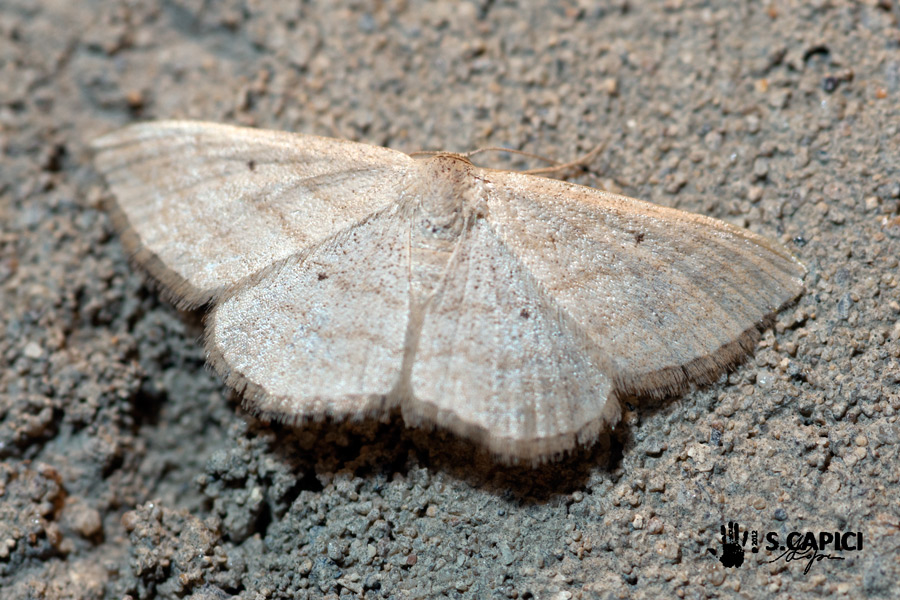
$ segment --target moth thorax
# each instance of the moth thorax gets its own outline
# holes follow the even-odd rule
[[[472,174],[472,165],[465,157],[449,154],[439,154],[422,162],[423,175],[418,193],[417,217],[416,221],[423,235],[430,237],[454,239],[458,236],[464,224],[467,204],[473,195],[475,179]]]

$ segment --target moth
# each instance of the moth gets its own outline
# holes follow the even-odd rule
[[[605,426],[618,422],[622,396],[668,396],[711,381],[744,359],[773,315],[802,292],[803,265],[780,244],[725,222],[554,179],[477,167],[464,155],[442,152],[425,158],[351,141],[191,121],[162,121],[131,125],[95,141],[95,162],[115,198],[111,211],[125,247],[175,304],[183,308],[210,307],[205,335],[208,360],[255,413],[293,423],[314,419],[359,419],[399,410],[408,426],[437,425],[476,441],[506,460],[539,461],[591,442]]]

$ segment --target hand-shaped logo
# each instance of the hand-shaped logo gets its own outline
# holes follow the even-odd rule
[[[748,531],[745,530],[741,535],[739,523],[729,521],[727,529],[725,525],[721,526],[722,555],[718,558],[724,567],[734,568],[740,567],[744,561],[745,549],[748,539]],[[710,549],[709,552],[714,555],[717,555],[716,550]],[[756,536],[754,531],[754,545],[756,540]]]

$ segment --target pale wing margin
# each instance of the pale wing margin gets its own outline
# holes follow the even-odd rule
[[[568,183],[516,173],[484,171],[488,186],[488,219],[501,240],[585,334],[609,356],[615,371],[616,387],[619,392],[663,396],[682,391],[691,384],[713,382],[722,371],[740,362],[753,348],[762,328],[775,313],[801,293],[805,267],[782,246],[761,236],[714,219]]]
[[[194,307],[214,299],[230,285],[280,259],[293,255],[398,200],[411,158],[399,151],[343,140],[194,121],[160,121],[132,125],[94,141],[96,167],[104,175],[117,202],[111,207],[114,221],[134,259],[158,281],[167,295],[181,307]]]

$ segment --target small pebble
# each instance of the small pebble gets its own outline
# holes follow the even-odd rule
[[[27,343],[23,351],[24,356],[30,359],[36,359],[40,358],[43,354],[43,349],[37,343],[32,341]]]
[[[709,580],[715,587],[721,586],[724,582],[726,575],[724,569],[717,566],[718,567],[713,568],[709,576]]]

